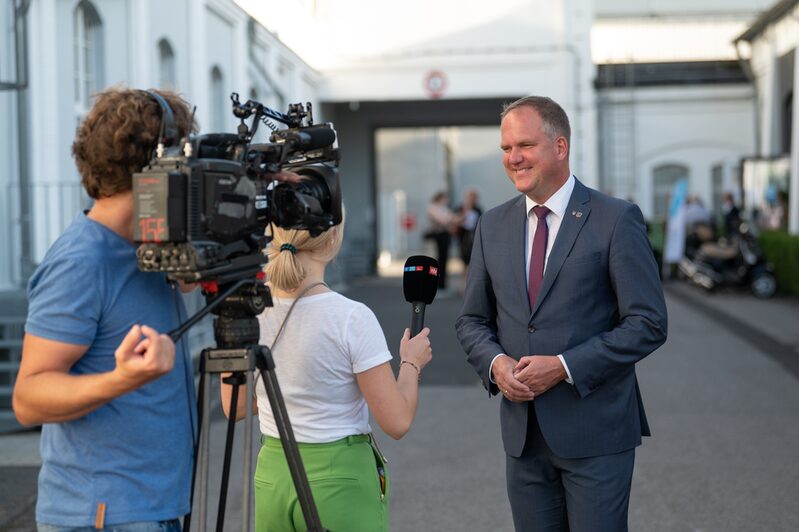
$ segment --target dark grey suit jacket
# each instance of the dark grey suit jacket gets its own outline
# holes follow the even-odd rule
[[[637,205],[596,192],[577,181],[550,254],[538,298],[533,310],[528,302],[525,263],[526,204],[523,195],[484,213],[477,227],[462,312],[456,323],[457,334],[470,362],[492,395],[499,392],[489,379],[489,366],[496,355],[502,352],[516,359],[529,354],[563,354],[575,384],[562,382],[533,400],[541,432],[554,453],[563,458],[580,458],[617,453],[640,445],[642,435],[650,435],[635,373],[634,364],[665,343],[667,327],[666,308],[658,271],[646,234],[644,220]],[[519,457],[525,445],[529,403],[514,404],[503,397],[500,410],[503,441],[507,455]]]

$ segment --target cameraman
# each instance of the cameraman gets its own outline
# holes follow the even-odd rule
[[[180,295],[166,283],[165,275],[139,272],[133,240],[133,203],[131,177],[149,162],[158,140],[163,111],[153,96],[144,91],[111,88],[97,95],[96,102],[79,128],[72,149],[86,192],[95,200],[90,210],[79,215],[47,252],[28,286],[29,310],[20,369],[14,390],[13,405],[18,420],[25,425],[42,424],[40,473],[36,515],[39,531],[68,531],[92,527],[104,530],[139,532],[180,530],[179,518],[189,511],[196,417],[192,369],[186,342],[175,344],[163,333],[175,327],[186,317]],[[171,106],[178,135],[186,135],[195,128],[187,103],[173,92],[157,91]]]
[[[260,343],[271,348],[287,410],[322,524],[328,529],[352,532],[379,532],[388,530],[388,483],[385,460],[374,444],[369,423],[369,409],[383,431],[398,440],[409,430],[416,412],[420,372],[432,358],[428,328],[412,338],[407,328],[400,344],[400,367],[396,380],[389,363],[392,357],[379,324],[370,309],[333,291],[323,282],[326,267],[340,251],[343,233],[343,222],[316,237],[311,237],[308,231],[274,228],[266,269],[275,302],[259,316],[261,330]],[[255,525],[258,532],[306,529],[275,421],[262,380],[258,379],[254,409],[258,414],[263,437],[255,474]],[[230,417],[231,386],[223,384],[221,390],[224,413]],[[246,415],[246,397],[241,393],[234,416],[239,420]]]

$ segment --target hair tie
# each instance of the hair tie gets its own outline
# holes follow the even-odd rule
[[[281,252],[287,250],[291,252],[292,254],[296,254],[297,252],[297,248],[293,245],[289,243],[285,243],[281,245],[280,250]]]

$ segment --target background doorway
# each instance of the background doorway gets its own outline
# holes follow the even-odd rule
[[[455,127],[387,127],[377,129],[375,135],[376,175],[378,271],[379,275],[400,275],[402,265],[407,257],[414,254],[424,254],[435,256],[431,242],[425,241],[424,234],[428,227],[426,208],[432,196],[439,191],[445,191],[449,197],[450,208],[455,209],[461,204],[464,191],[472,186],[479,192],[479,205],[484,211],[512,197],[516,192],[503,170],[499,145],[500,135],[498,126],[459,126]],[[453,238],[453,248],[450,252],[450,271],[454,273],[460,269],[460,263],[455,247],[458,242]]]

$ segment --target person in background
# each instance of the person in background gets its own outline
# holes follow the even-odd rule
[[[620,532],[626,530],[635,449],[650,433],[635,372],[635,365],[666,341],[666,307],[655,260],[650,248],[641,211],[636,205],[586,187],[572,173],[569,165],[570,127],[566,112],[550,98],[529,95],[506,106],[501,119],[501,146],[506,173],[521,195],[486,212],[478,222],[462,311],[456,323],[457,336],[468,358],[490,396],[501,394],[501,433],[506,455],[507,490],[516,531]]]
[[[465,289],[465,281],[468,274],[468,268],[471,256],[475,230],[482,211],[478,204],[479,196],[476,188],[470,187],[465,190],[463,204],[456,210],[458,223],[457,234],[459,242],[460,257],[464,265],[463,283],[462,293]]]
[[[722,210],[724,233],[725,237],[729,238],[737,234],[738,234],[741,220],[739,207],[735,204],[734,195],[730,192],[725,192],[723,196]]]
[[[710,224],[712,218],[711,214],[704,205],[701,199],[695,195],[687,196],[684,217],[684,222],[686,226],[686,230],[689,231],[697,224]]]
[[[702,244],[715,240],[715,232],[712,222],[712,215],[705,207],[701,199],[697,196],[693,195],[689,195],[686,199],[686,203],[683,218],[685,226],[685,238],[684,255],[689,258],[693,258]]]
[[[197,429],[192,365],[185,339],[175,345],[165,333],[187,318],[181,297],[162,273],[144,273],[137,268],[136,247],[133,241],[134,219],[132,176],[148,163],[158,141],[163,114],[155,95],[165,100],[172,109],[179,136],[186,136],[195,129],[188,103],[170,91],[146,91],[114,88],[101,92],[77,132],[72,149],[86,192],[95,200],[90,210],[80,214],[52,246],[28,283],[29,308],[20,367],[14,390],[13,408],[22,425],[42,424],[41,457],[36,514],[39,532],[57,532],[95,530],[146,532],[182,530],[178,519],[189,512],[194,446]]]
[[[354,532],[388,531],[388,474],[386,461],[375,445],[369,422],[370,411],[380,428],[393,438],[401,439],[410,428],[416,412],[421,372],[432,358],[428,327],[412,338],[406,329],[399,348],[400,364],[396,379],[389,363],[392,357],[379,323],[370,309],[331,290],[324,282],[326,268],[340,250],[343,234],[343,222],[314,238],[307,231],[274,228],[266,269],[275,304],[259,316],[261,331],[260,344],[271,347],[280,386],[322,525],[327,529]],[[257,531],[307,530],[263,382],[258,378],[253,409],[258,416],[263,437],[255,474],[255,523]],[[220,389],[225,415],[242,419],[246,414],[246,398],[240,393],[238,404],[231,408],[231,387],[224,383]]]
[[[429,225],[424,237],[432,239],[435,242],[439,266],[438,289],[446,289],[447,279],[447,264],[449,256],[449,251],[452,239],[452,235],[457,229],[457,217],[448,206],[449,200],[447,193],[443,191],[439,191],[432,198],[427,208],[428,221]]]

